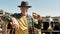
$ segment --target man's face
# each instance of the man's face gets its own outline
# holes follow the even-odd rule
[[[22,7],[20,8],[21,12],[22,13],[27,13],[28,7]]]

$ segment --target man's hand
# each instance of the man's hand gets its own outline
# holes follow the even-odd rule
[[[12,22],[12,27],[14,28],[18,28],[19,30],[19,25],[17,20],[13,17],[12,20],[13,24]]]

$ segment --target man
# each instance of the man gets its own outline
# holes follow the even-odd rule
[[[13,22],[12,27],[15,29],[14,34],[34,34],[34,23],[33,18],[29,15],[27,13],[29,8],[30,8],[32,7],[28,5],[28,2],[24,1],[21,2],[21,6],[19,5],[18,7],[20,8],[21,12],[22,13],[16,14],[11,15],[13,16],[12,21]],[[38,19],[39,21],[39,18]]]

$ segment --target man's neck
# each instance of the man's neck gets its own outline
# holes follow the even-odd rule
[[[27,14],[23,13],[25,14],[22,13],[22,16],[27,16]]]

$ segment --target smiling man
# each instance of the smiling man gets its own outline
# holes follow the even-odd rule
[[[21,12],[22,13],[11,15],[15,18],[12,18],[12,21],[15,23],[15,22],[18,23],[19,27],[17,26],[18,27],[17,29],[15,24],[14,23],[13,26],[15,30],[15,34],[34,34],[34,30],[33,25],[34,27],[33,21],[31,16],[27,14],[29,8],[30,8],[32,7],[28,5],[28,2],[24,1],[23,2],[22,0],[21,5],[17,6],[20,8]]]
[[[30,8],[32,7],[28,5],[28,2],[24,1],[23,2],[22,0],[21,5],[17,6],[20,8],[21,12],[22,13],[16,14],[11,15],[14,17],[12,19],[13,25],[12,25],[14,29],[15,29],[14,34],[34,34],[34,22],[32,17],[31,16],[27,14],[29,8]],[[37,19],[39,20],[38,17]],[[39,18],[40,18],[40,17],[39,16]]]

